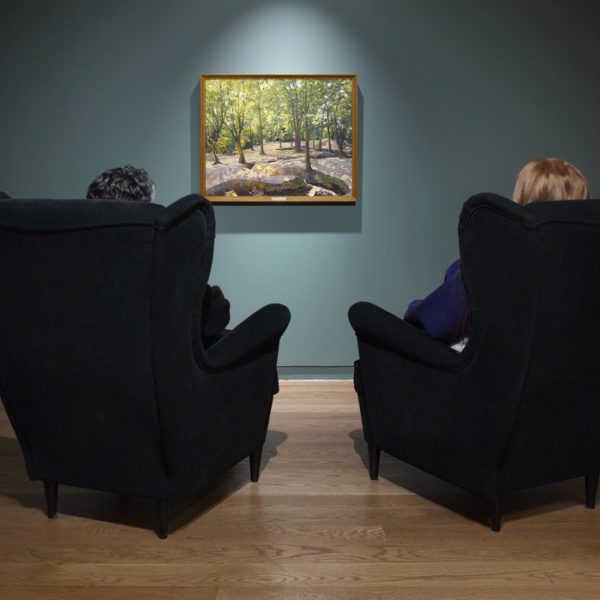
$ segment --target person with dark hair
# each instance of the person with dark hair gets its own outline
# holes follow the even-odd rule
[[[93,179],[88,188],[87,195],[87,199],[110,199],[125,200],[143,202],[151,202],[154,200],[156,187],[146,170],[129,165],[125,165],[104,171]]]
[[[130,165],[126,165],[104,171],[93,179],[88,188],[87,199],[113,199],[140,202],[151,202],[155,199],[156,186],[146,170]],[[202,335],[205,346],[210,346],[222,336],[230,320],[230,303],[225,297],[219,286],[211,286],[207,284],[203,300],[201,324]]]
[[[5,193],[1,191],[0,192],[0,199],[10,199],[10,196],[9,196]]]
[[[415,300],[410,303],[404,316],[406,321],[427,332],[430,336],[450,344],[456,350],[460,351],[464,348],[470,320],[470,309],[462,278],[460,259],[451,264],[446,273],[442,284],[422,300]],[[529,162],[521,169],[517,177],[513,194],[513,202],[524,206],[541,201],[560,200],[589,199],[590,195],[588,182],[580,170],[574,165],[561,159],[551,158],[540,158]]]

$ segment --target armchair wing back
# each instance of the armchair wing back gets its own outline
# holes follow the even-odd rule
[[[202,300],[211,267],[215,225],[212,207],[205,199],[192,194],[166,208],[153,204],[105,200],[0,200],[0,277],[4,288],[0,296],[0,392],[23,452],[30,479],[45,481],[49,511],[59,483],[158,499],[161,517],[159,535],[166,536],[166,507],[180,503],[248,455],[259,461],[277,381],[276,364],[279,340],[289,321],[289,310],[280,304],[262,308],[208,349],[204,347],[201,332]],[[254,465],[253,479],[258,478],[258,465]]]
[[[482,368],[479,377],[484,387],[511,386],[499,382],[512,379],[512,389],[495,400],[501,405],[508,400],[508,426],[500,438],[501,444],[495,458],[495,489],[500,493],[597,472],[600,468],[600,439],[596,433],[600,425],[600,400],[596,392],[600,387],[600,317],[600,201],[559,201],[538,203],[523,207],[496,197],[475,197],[465,205],[460,224],[461,259],[465,282],[471,301],[474,338],[480,349],[470,360],[487,368],[491,381],[485,386]]]

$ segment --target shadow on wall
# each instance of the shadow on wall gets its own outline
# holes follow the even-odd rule
[[[362,230],[363,177],[363,97],[359,86],[358,95],[358,185],[356,205],[301,205],[279,206],[260,205],[250,206],[215,206],[218,231],[222,233],[326,233],[356,233]],[[191,174],[190,189],[194,192],[198,192],[200,187],[200,153],[199,118],[200,108],[199,85],[197,83],[190,97],[190,144]]]

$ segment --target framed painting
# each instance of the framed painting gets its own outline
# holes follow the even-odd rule
[[[357,196],[358,135],[357,112],[357,75],[222,75],[202,75],[200,81],[200,193],[215,204],[337,204],[354,204]]]

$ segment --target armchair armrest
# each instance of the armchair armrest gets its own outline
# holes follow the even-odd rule
[[[260,309],[247,318],[203,353],[203,362],[205,367],[212,371],[219,370],[234,366],[247,361],[264,350],[277,344],[289,323],[291,315],[289,310],[286,306],[279,304],[269,304]]]
[[[391,313],[369,302],[360,302],[353,305],[349,310],[348,317],[359,341],[367,343],[401,356],[412,362],[416,362],[439,369],[453,370],[459,368],[464,362],[460,354],[451,349],[448,345],[433,338],[424,332]]]

